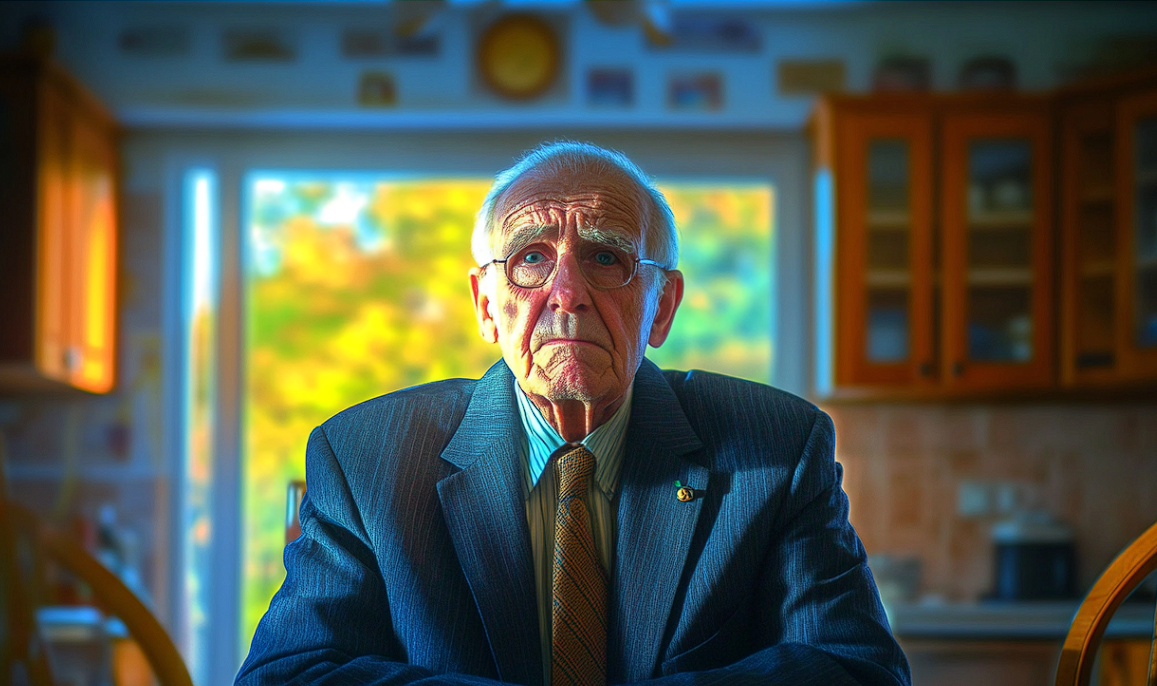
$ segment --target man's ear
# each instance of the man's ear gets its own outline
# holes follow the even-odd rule
[[[648,342],[652,347],[659,348],[665,341],[673,323],[674,317],[683,296],[684,286],[683,274],[677,270],[671,270],[666,273],[667,281],[660,296],[655,316],[651,326]]]
[[[493,314],[493,302],[482,286],[482,269],[473,267],[469,272],[469,276],[475,314],[478,322],[480,335],[487,342],[495,344],[498,340],[498,333],[497,324]]]

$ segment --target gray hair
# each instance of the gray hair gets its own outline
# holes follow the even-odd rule
[[[541,145],[525,153],[515,165],[498,173],[477,214],[472,237],[472,251],[477,264],[482,265],[494,259],[490,241],[494,228],[494,213],[497,200],[524,174],[534,171],[550,175],[566,171],[585,168],[597,173],[609,171],[621,172],[634,182],[650,202],[649,223],[643,232],[645,257],[660,262],[667,270],[676,268],[678,260],[678,239],[673,214],[662,192],[657,189],[652,179],[622,153],[591,144],[571,141],[560,141]],[[665,276],[657,280],[660,287],[666,280]]]

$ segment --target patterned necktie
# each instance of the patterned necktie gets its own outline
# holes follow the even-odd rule
[[[606,682],[606,646],[607,578],[594,543],[589,518],[586,498],[595,465],[595,457],[585,446],[577,446],[559,457],[556,463],[559,485],[559,497],[556,518],[553,578],[552,641],[552,686],[604,686]]]

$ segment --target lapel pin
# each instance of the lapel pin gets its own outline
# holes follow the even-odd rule
[[[689,502],[695,499],[696,493],[692,487],[688,486],[683,486],[678,479],[674,482],[677,489],[676,496],[680,502]]]

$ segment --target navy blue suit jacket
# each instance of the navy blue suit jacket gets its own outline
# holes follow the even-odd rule
[[[608,684],[656,679],[655,684],[908,684],[908,664],[891,635],[862,548],[848,520],[830,419],[811,404],[766,386],[709,373],[661,371],[645,360],[637,373],[621,478],[608,636]],[[533,568],[518,447],[521,431],[509,369],[500,361],[479,380],[448,380],[407,389],[357,405],[328,420],[311,434],[306,456],[308,490],[301,510],[302,536],[285,550],[286,579],[262,620],[236,684],[489,684],[492,680],[540,686],[543,674]],[[679,502],[674,482],[695,487],[698,499]]]

